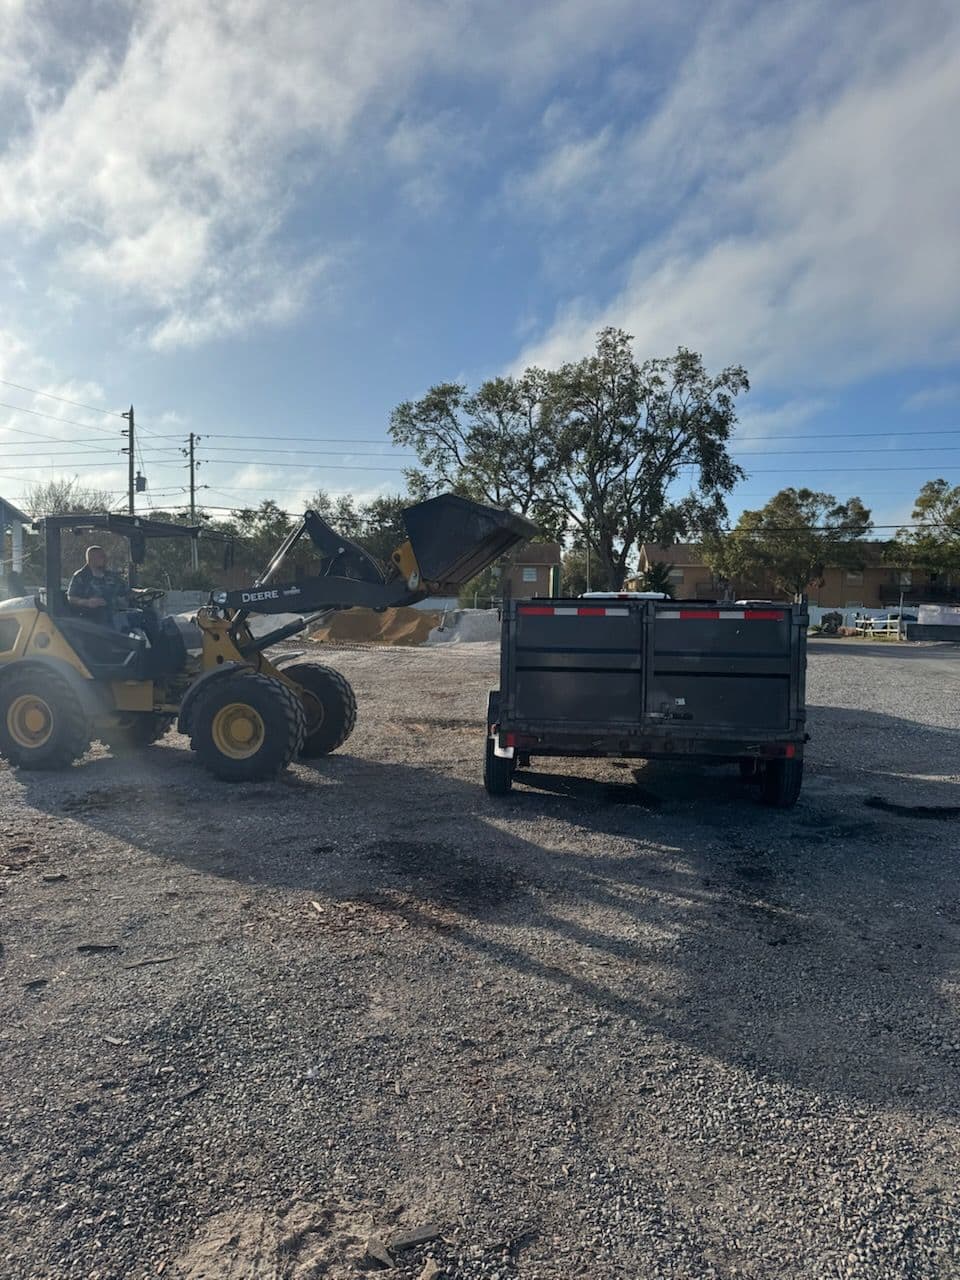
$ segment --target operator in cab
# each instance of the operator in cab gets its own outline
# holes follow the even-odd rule
[[[121,622],[125,620],[128,606],[128,588],[125,581],[107,567],[107,556],[104,548],[95,545],[86,548],[85,565],[72,576],[67,592],[68,603],[90,621],[112,629],[119,629]]]

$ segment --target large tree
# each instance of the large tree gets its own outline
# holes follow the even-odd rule
[[[716,544],[721,549],[723,569],[727,575],[754,581],[768,579],[778,589],[799,597],[812,585],[822,585],[826,567],[860,568],[863,564],[862,540],[872,527],[871,514],[857,496],[840,502],[832,495],[807,489],[786,488],[780,491],[762,509],[742,512],[736,527],[729,536]]]
[[[731,459],[727,445],[736,422],[735,400],[749,385],[745,369],[737,365],[710,376],[699,355],[681,347],[673,357],[637,362],[628,333],[608,327],[599,333],[594,355],[563,366],[549,377],[542,425],[554,442],[556,463],[548,478],[553,501],[592,544],[607,587],[621,586],[641,542],[669,543],[701,527],[721,522],[726,515],[724,497],[745,474]],[[680,497],[675,490],[684,469],[690,469],[690,493]]]
[[[553,452],[540,427],[546,375],[537,369],[529,369],[520,377],[498,377],[483,383],[475,393],[459,382],[434,385],[420,400],[403,402],[392,412],[389,429],[395,443],[414,449],[421,465],[408,471],[407,478],[411,493],[419,498],[448,490],[500,507],[509,507],[523,515],[552,526],[554,513],[543,505],[543,495]]]
[[[529,368],[520,377],[492,379],[470,395],[461,384],[438,384],[421,400],[400,405],[391,418],[393,440],[415,449],[422,466],[410,474],[411,485],[425,493],[446,487],[500,505],[508,505],[537,521],[549,537],[570,536],[591,548],[596,587],[619,587],[642,541],[667,542],[725,519],[724,496],[744,474],[731,458],[727,446],[736,421],[735,398],[749,387],[745,371],[739,365],[710,376],[699,355],[682,348],[673,357],[639,362],[633,354],[630,334],[609,327],[598,335],[594,354],[551,371]],[[684,496],[677,489],[684,470],[691,470],[691,491]]]
[[[891,552],[898,562],[917,565],[938,572],[957,572],[960,568],[960,486],[952,486],[943,478],[929,481],[923,485],[914,503],[912,514],[913,526],[899,530],[896,542]]]

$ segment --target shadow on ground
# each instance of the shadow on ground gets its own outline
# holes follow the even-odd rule
[[[149,779],[140,765],[101,757],[74,770],[75,789],[51,802],[42,775],[19,775],[30,805],[130,843],[147,854],[244,885],[302,892],[329,912],[334,928],[363,930],[364,913],[403,924],[392,936],[401,947],[415,930],[428,930],[445,946],[492,961],[506,981],[533,983],[557,1000],[631,1019],[672,1042],[808,1089],[858,1100],[948,1110],[955,1105],[942,1058],[960,1034],[941,989],[960,952],[960,906],[955,873],[956,824],[914,822],[863,805],[882,782],[891,796],[903,793],[902,759],[838,778],[815,764],[798,808],[788,813],[762,808],[732,770],[580,763],[524,770],[511,797],[493,802],[477,784],[435,768],[383,763],[343,754],[297,768],[278,782],[230,790],[199,774],[188,752],[161,744],[149,751]],[[865,739],[904,729],[879,715],[816,707],[813,718],[821,739],[851,729]],[[921,743],[918,772],[956,746],[957,735],[912,725]],[[925,782],[925,794],[956,800],[956,785]]]

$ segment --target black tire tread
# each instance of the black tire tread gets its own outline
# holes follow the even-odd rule
[[[5,754],[11,763],[28,770],[58,770],[67,768],[86,753],[92,740],[89,721],[80,699],[68,680],[54,670],[39,670],[35,669],[14,672],[5,678],[0,688],[0,725],[4,725],[0,754]],[[55,742],[33,751],[26,750],[5,739],[5,710],[8,703],[18,696],[31,692],[40,693],[53,708],[55,721],[60,725]]]
[[[302,703],[293,690],[276,678],[253,672],[234,672],[216,680],[200,695],[191,715],[191,746],[203,767],[215,776],[226,781],[259,781],[273,778],[289,765],[301,749],[305,733],[306,719]],[[239,686],[240,681],[252,682],[275,698],[285,721],[286,733],[282,740],[274,742],[265,760],[232,761],[222,756],[211,740],[205,740],[201,731],[205,723],[207,706],[224,696],[241,698],[250,692],[249,685]]]
[[[328,754],[341,746],[354,730],[357,720],[357,700],[352,686],[343,674],[334,668],[309,660],[287,662],[281,669],[285,675],[307,687],[310,672],[322,674],[323,682],[332,687],[335,695],[339,716],[325,718],[324,722],[314,734],[306,736],[300,754],[305,758],[314,758]],[[329,729],[330,724],[337,725],[332,734]]]
[[[494,747],[495,743],[494,738],[488,735],[486,739],[483,778],[486,791],[492,796],[506,796],[512,789],[515,761],[511,758],[500,757],[495,754]]]
[[[175,720],[174,716],[161,713],[136,713],[136,717],[129,725],[112,726],[97,733],[101,742],[113,750],[133,750],[145,748],[162,739],[172,726]]]
[[[785,809],[793,807],[800,795],[803,777],[803,758],[769,760],[764,767],[760,781],[761,800],[767,806]]]

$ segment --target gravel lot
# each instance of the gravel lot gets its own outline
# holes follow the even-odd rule
[[[324,651],[356,685],[362,718],[342,752],[267,785],[233,789],[205,778],[177,736],[135,758],[115,760],[99,749],[63,776],[24,775],[0,766],[0,990],[4,1077],[0,1126],[3,1276],[244,1280],[347,1276],[393,1264],[396,1277],[946,1277],[960,1275],[960,891],[958,861],[960,650],[834,642],[811,644],[809,777],[798,808],[786,815],[761,808],[734,770],[537,761],[509,800],[488,800],[479,783],[485,691],[496,682],[496,647]]]

